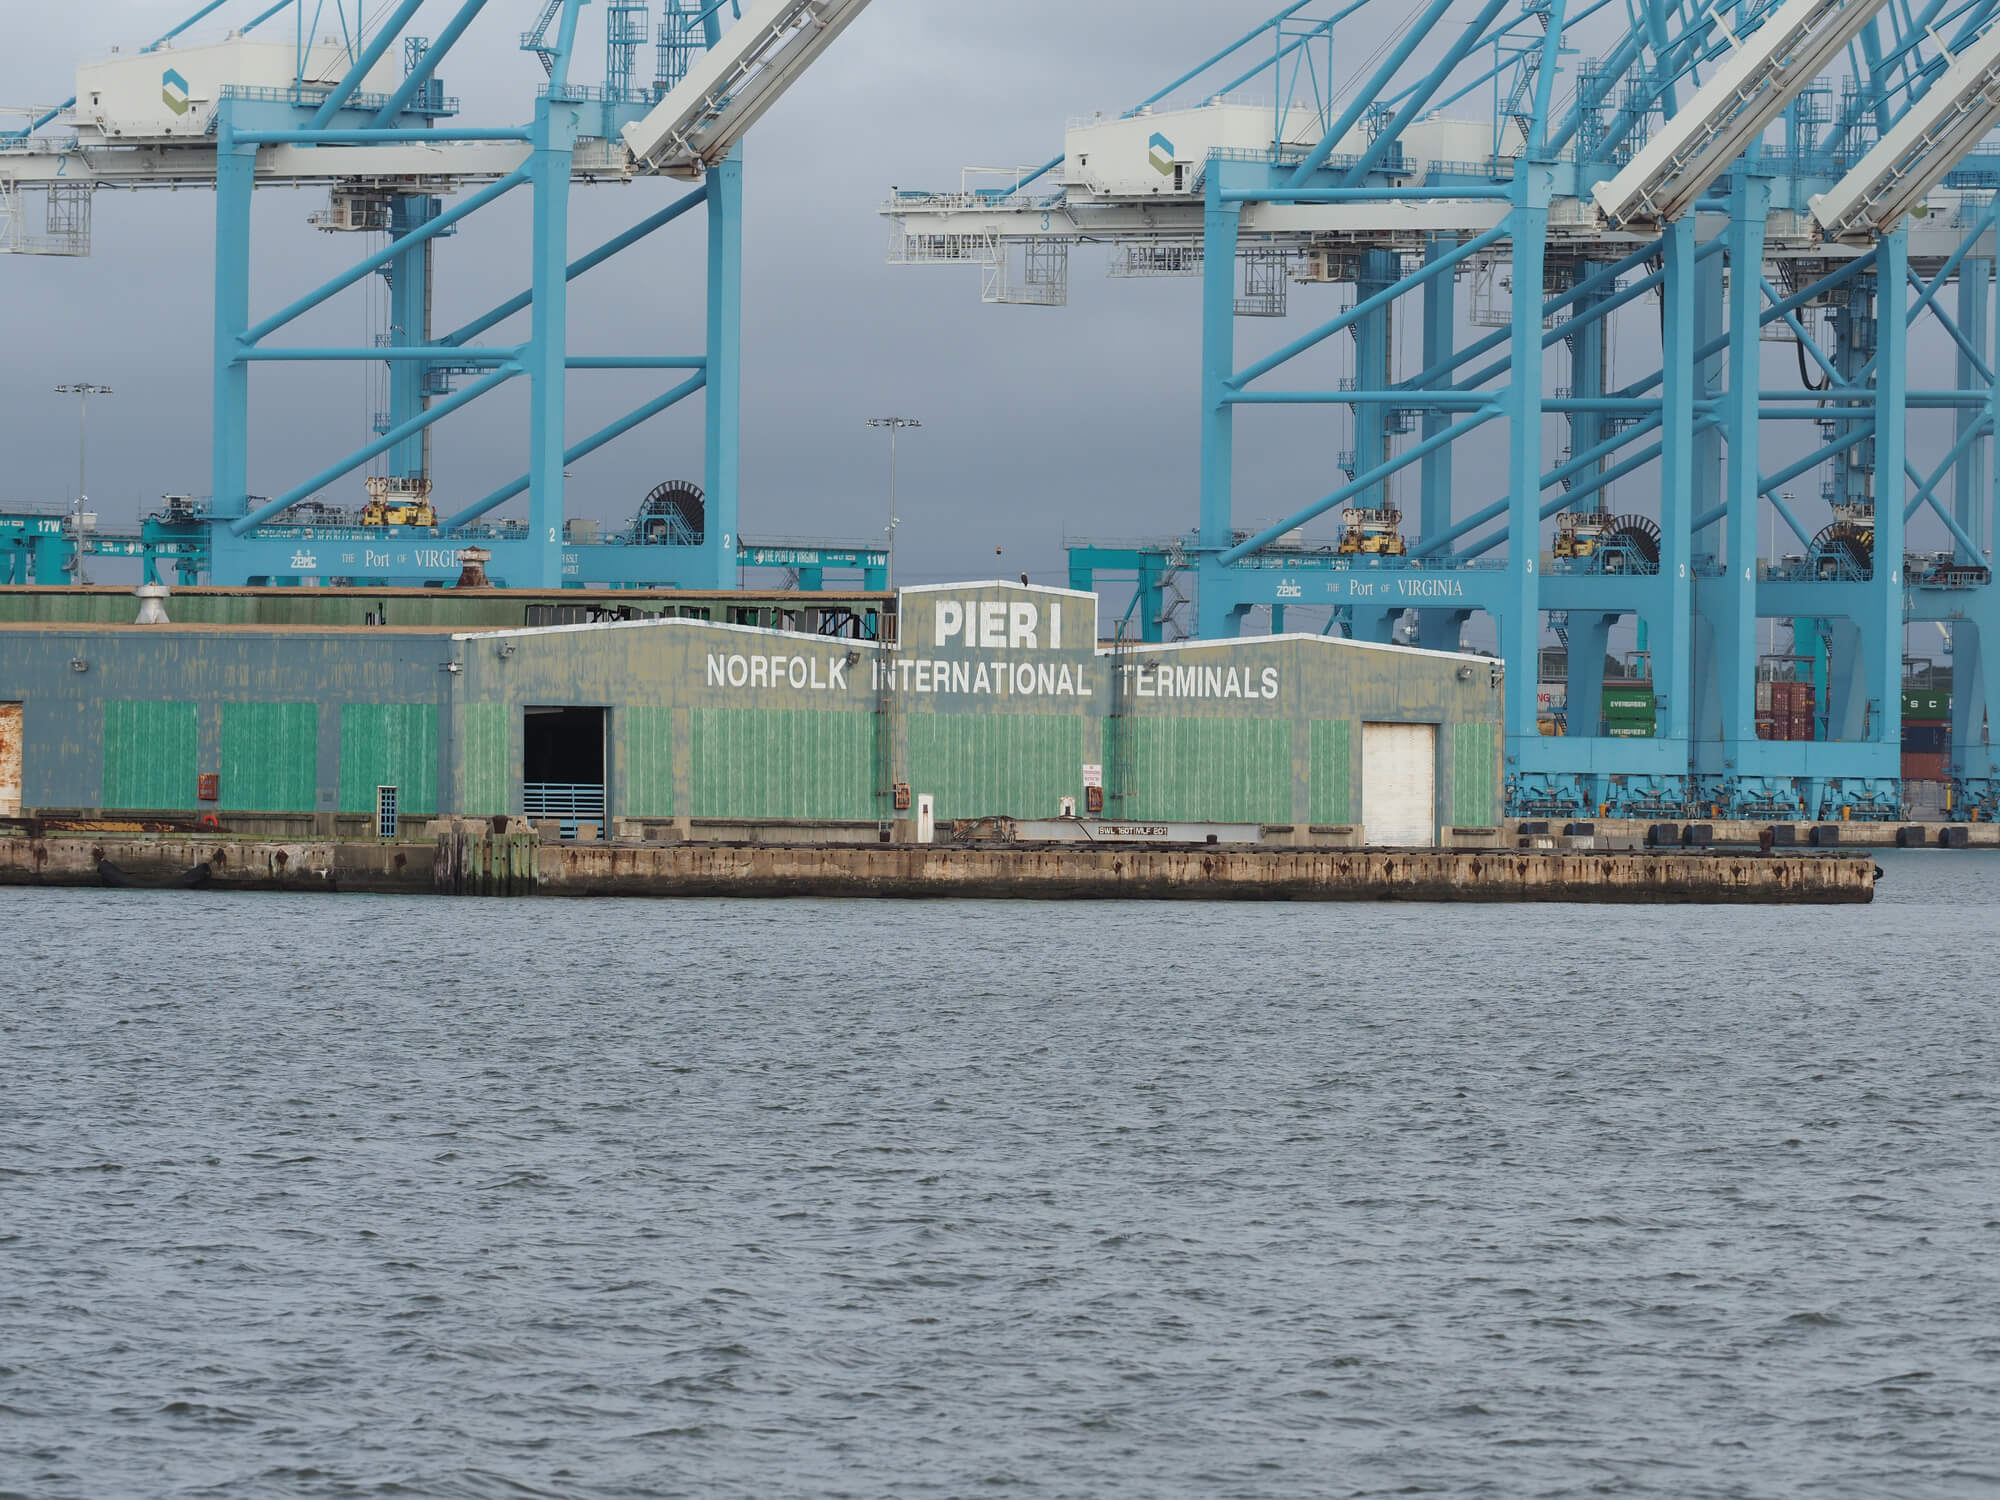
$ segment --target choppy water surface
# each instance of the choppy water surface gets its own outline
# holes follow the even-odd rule
[[[1872,909],[1792,910],[802,903],[536,903],[0,891],[0,1494],[19,1495],[1320,1496],[1395,1494],[1888,1497],[2000,1493],[2000,1120],[1993,968],[2000,950],[2000,859],[1900,855]]]

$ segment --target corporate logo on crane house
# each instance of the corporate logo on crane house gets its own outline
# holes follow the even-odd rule
[[[1154,169],[1162,175],[1172,176],[1175,160],[1175,148],[1172,142],[1162,134],[1155,132],[1150,139],[1148,149],[1148,159]]]
[[[174,69],[168,69],[163,75],[163,101],[170,111],[177,116],[184,116],[190,110],[190,88],[187,80]]]

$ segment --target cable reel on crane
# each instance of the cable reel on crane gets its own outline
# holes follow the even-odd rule
[[[1650,517],[1635,514],[1615,518],[1609,535],[1600,551],[1604,571],[1609,573],[1654,574],[1659,573],[1662,548],[1662,534],[1658,523]]]
[[[1592,571],[1626,574],[1655,574],[1659,571],[1662,539],[1658,523],[1645,515],[1613,516],[1604,511],[1563,512],[1558,518],[1553,553],[1558,557],[1595,562]]]
[[[642,503],[634,524],[634,541],[642,545],[698,546],[704,542],[706,533],[705,495],[700,487],[683,480],[671,480],[658,485]]]
[[[1866,581],[1872,578],[1874,543],[1874,511],[1872,505],[1860,501],[1834,505],[1834,521],[1815,536],[1811,548],[1812,574],[1821,581]]]

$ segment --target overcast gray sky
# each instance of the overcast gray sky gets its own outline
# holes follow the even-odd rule
[[[878,536],[884,513],[886,453],[864,418],[894,412],[926,423],[904,446],[899,564],[907,582],[1001,571],[1060,581],[1063,536],[1167,536],[1192,526],[1196,508],[1198,282],[1106,280],[1102,252],[1078,252],[1067,309],[981,306],[976,269],[888,266],[889,223],[876,212],[890,185],[956,187],[961,166],[1039,163],[1059,151],[1067,117],[1125,108],[1270,12],[1268,0],[1014,0],[1005,6],[878,0],[752,135],[747,146],[743,526],[746,536]],[[213,194],[198,192],[99,194],[94,258],[0,260],[0,429],[9,459],[0,503],[59,503],[75,490],[74,406],[48,388],[78,378],[118,388],[93,415],[91,495],[107,526],[152,509],[164,491],[207,492]],[[698,216],[575,285],[571,342],[578,352],[694,349],[704,307]],[[374,407],[360,370],[261,369],[255,375],[252,490],[276,494],[364,440]],[[146,42],[196,7],[192,0],[98,0],[9,16],[0,100],[66,98],[77,62]],[[1275,518],[1331,489],[1344,432],[1328,408],[1256,411],[1239,422],[1238,522]],[[577,465],[571,512],[619,521],[659,479],[701,476],[698,401]],[[519,194],[476,218],[440,249],[436,324],[441,330],[526,286],[525,203]],[[322,191],[259,193],[252,307],[269,311],[358,256],[368,242],[307,227]],[[446,507],[480,496],[522,471],[524,390],[516,385],[441,423],[434,470]],[[471,121],[525,119],[541,72],[515,45],[526,5],[495,3],[442,71]],[[573,245],[583,250],[684,189],[675,183],[576,191]],[[659,389],[655,375],[573,377],[569,430],[585,435]],[[1240,320],[1246,358],[1336,311],[1346,289],[1302,288],[1287,322]],[[367,293],[351,292],[299,326],[341,343],[368,337]],[[1490,446],[1458,445],[1464,511],[1490,497],[1501,472]],[[579,77],[601,76],[602,5],[590,6]],[[1339,51],[1358,58],[1374,44],[1365,14]],[[436,31],[454,4],[431,0],[413,29]],[[251,0],[215,20],[255,14]]]
[[[900,552],[907,580],[1003,568],[1058,579],[1063,534],[1160,535],[1186,528],[1195,515],[1196,284],[1105,281],[1101,256],[1079,254],[1070,308],[982,307],[976,269],[888,266],[889,224],[875,212],[891,184],[956,186],[962,165],[1044,161],[1059,150],[1066,117],[1125,107],[1266,11],[1269,0],[1022,1],[1002,7],[878,0],[752,135],[747,145],[743,525],[746,535],[864,537],[883,525],[886,454],[864,417],[906,413],[926,423],[903,447]],[[93,414],[91,491],[106,525],[153,508],[161,492],[208,490],[212,193],[100,193],[91,260],[15,257],[0,263],[0,423],[9,456],[3,502],[57,503],[75,491],[74,409],[48,387],[79,378],[118,388]],[[694,217],[576,284],[571,339],[577,350],[694,349],[703,306],[699,219]],[[257,371],[252,488],[273,494],[363,440],[373,407],[358,370]],[[147,41],[195,8],[191,0],[104,0],[10,16],[0,93],[8,101],[66,98],[77,62]],[[577,466],[571,510],[618,520],[662,477],[700,477],[698,401]],[[440,248],[436,325],[442,329],[525,286],[524,202],[509,199]],[[364,240],[319,234],[304,223],[322,192],[260,192],[252,305],[268,311],[362,252]],[[494,4],[442,72],[471,120],[524,119],[541,71],[515,48],[520,5]],[[477,497],[521,471],[521,390],[505,390],[440,425],[434,469],[447,503]],[[577,191],[573,243],[583,249],[685,189],[677,183]],[[646,397],[656,376],[596,375],[572,379],[570,430],[580,437]],[[363,336],[366,297],[352,292],[302,328],[348,343]],[[602,6],[590,7],[581,77],[600,76]],[[432,0],[414,28],[436,30],[453,5]],[[1331,456],[1300,464],[1318,480]]]

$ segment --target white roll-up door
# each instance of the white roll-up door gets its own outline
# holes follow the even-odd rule
[[[1387,847],[1433,847],[1436,841],[1435,797],[1436,725],[1367,723],[1363,724],[1362,809],[1365,838],[1368,845]]]

